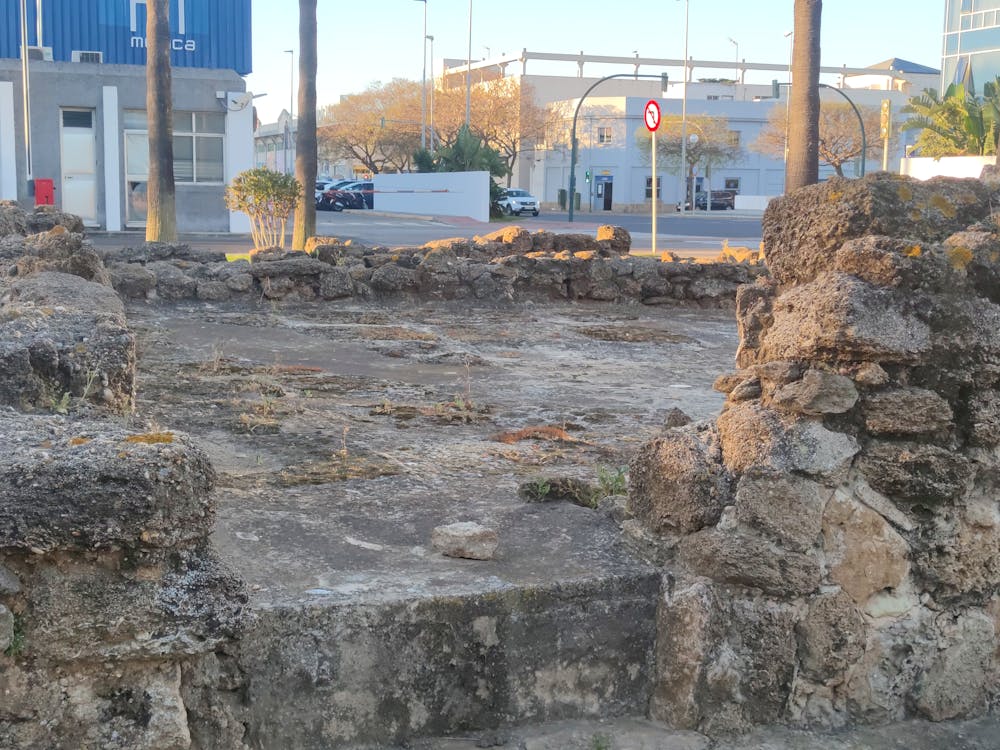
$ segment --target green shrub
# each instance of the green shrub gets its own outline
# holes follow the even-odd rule
[[[302,194],[302,187],[294,177],[265,168],[256,168],[239,173],[225,191],[225,199],[228,209],[248,214],[251,224],[251,233],[255,249],[260,250],[273,247],[283,248],[287,222]]]

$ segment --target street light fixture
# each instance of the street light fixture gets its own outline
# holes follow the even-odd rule
[[[424,7],[423,36],[423,61],[422,84],[421,115],[421,149],[426,151],[426,117],[427,105],[426,82],[427,36],[427,0],[415,0],[423,3]]]
[[[739,63],[739,43],[731,37],[727,40],[734,45],[736,49],[736,69],[735,82],[739,83],[740,76]]]

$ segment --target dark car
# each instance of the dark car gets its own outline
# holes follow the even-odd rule
[[[713,190],[711,193],[711,210],[726,210],[735,208],[735,197],[738,191],[732,190]],[[704,192],[697,192],[695,196],[695,209],[706,210],[708,206],[708,193]]]

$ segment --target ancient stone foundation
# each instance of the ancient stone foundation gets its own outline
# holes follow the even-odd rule
[[[673,726],[717,734],[773,723],[831,727],[919,716],[939,720],[983,714],[1000,703],[1000,506],[996,489],[1000,432],[1000,225],[1000,181],[911,180],[878,175],[857,181],[833,180],[773,202],[763,220],[771,274],[740,264],[712,266],[629,259],[626,235],[610,230],[598,241],[508,229],[493,236],[395,252],[320,240],[311,256],[272,254],[233,264],[182,246],[146,245],[100,256],[82,238],[76,217],[0,204],[0,622],[0,748],[239,750],[409,741],[413,736],[486,730],[525,721],[649,713]],[[297,600],[250,614],[244,585],[211,551],[214,472],[204,453],[181,433],[134,415],[136,351],[121,300],[311,301],[412,295],[496,302],[526,298],[729,305],[735,299],[741,337],[736,372],[717,379],[728,401],[717,421],[689,424],[678,414],[662,436],[641,448],[632,463],[628,507],[609,509],[625,533],[603,517],[525,515],[522,534],[565,536],[575,548],[601,543],[596,577],[541,587],[528,560],[525,581],[501,591],[470,586],[424,596],[305,607]],[[623,538],[655,560],[655,568],[636,559],[619,543]]]
[[[980,714],[995,707],[1000,697],[1000,506],[997,488],[1000,424],[1000,225],[992,209],[1000,204],[1000,184],[989,180],[934,180],[924,183],[882,174],[857,181],[832,180],[772,202],[763,221],[771,276],[739,290],[737,312],[741,338],[736,371],[715,383],[729,398],[717,421],[680,427],[642,448],[631,466],[632,532],[660,550],[666,582],[659,615],[658,678],[651,714],[673,725],[712,733],[738,731],[761,723],[831,726],[922,716],[936,721]]]

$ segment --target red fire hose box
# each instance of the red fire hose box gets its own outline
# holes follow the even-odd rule
[[[54,180],[47,178],[36,178],[34,181],[35,197],[35,205],[54,205]]]

